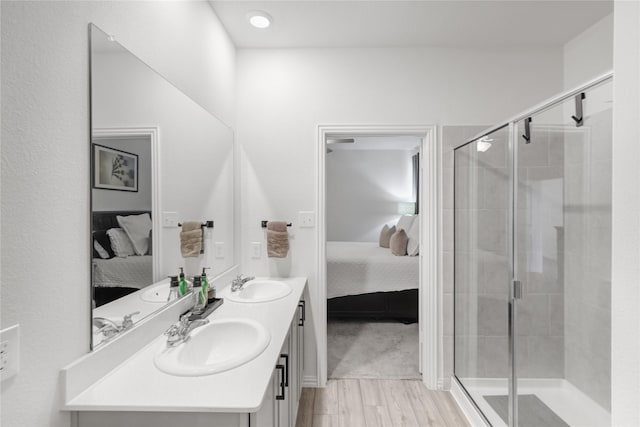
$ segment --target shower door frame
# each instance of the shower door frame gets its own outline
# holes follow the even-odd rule
[[[553,108],[571,98],[596,86],[614,79],[613,71],[609,71],[593,79],[582,85],[550,98],[515,116],[483,131],[472,138],[454,147],[453,152],[472,143],[505,127],[509,126],[509,137],[507,153],[507,167],[510,171],[508,203],[509,207],[508,224],[507,249],[510,253],[509,262],[509,271],[511,275],[508,285],[509,292],[508,301],[508,374],[508,426],[517,427],[518,413],[517,395],[518,378],[516,372],[517,365],[515,347],[516,349],[517,332],[516,328],[517,308],[515,290],[516,282],[520,280],[517,268],[516,256],[518,248],[518,242],[516,226],[517,222],[518,172],[517,157],[518,123],[526,118],[531,117]],[[482,420],[487,426],[491,424],[456,374],[455,367],[456,342],[455,335],[455,255],[454,258],[454,302],[453,317],[454,327],[453,372],[452,381],[453,387],[463,391],[459,393],[454,389],[454,396],[463,409],[471,409],[475,411],[476,419]],[[454,250],[455,254],[455,160],[454,162]]]

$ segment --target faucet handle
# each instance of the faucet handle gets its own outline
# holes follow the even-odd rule
[[[180,330],[180,329],[176,324],[172,324],[163,334],[169,337],[173,337],[179,334]]]
[[[190,317],[193,313],[190,311],[187,312],[180,316],[180,324],[183,328],[184,327],[188,326],[191,321],[190,322]]]
[[[140,310],[135,312],[131,313],[124,316],[123,319],[121,328],[124,330],[132,327],[134,323],[133,324],[132,318],[135,314],[136,315],[140,314]]]

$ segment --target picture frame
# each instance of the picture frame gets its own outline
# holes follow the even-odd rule
[[[134,192],[138,192],[138,155],[98,144],[92,144],[93,150],[93,188],[99,189]]]

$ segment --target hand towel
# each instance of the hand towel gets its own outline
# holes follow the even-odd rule
[[[279,258],[284,258],[287,256],[289,249],[289,240],[287,228],[287,223],[284,221],[269,221],[267,224],[267,247],[268,257]]]
[[[180,241],[181,253],[183,257],[196,257],[203,253],[203,233],[201,223],[198,221],[189,221],[183,223],[180,235]]]

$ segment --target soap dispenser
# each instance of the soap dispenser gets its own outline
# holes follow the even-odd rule
[[[193,276],[193,288],[194,294],[193,296],[194,300],[193,313],[199,314],[203,312],[206,306],[207,301],[206,297],[203,298],[202,288],[203,289],[201,276]]]
[[[179,287],[178,294],[179,296],[183,296],[187,294],[191,289],[192,288],[191,284],[187,279],[186,281],[185,275],[183,269],[183,267],[180,267],[179,282]]]
[[[178,278],[178,276],[169,276],[170,280],[169,290],[169,294],[167,300],[167,301],[171,301],[178,298],[179,294],[179,290],[180,282]]]
[[[202,290],[202,294],[205,301],[207,302],[213,298],[215,298],[215,288],[210,285],[207,278],[206,271],[210,267],[203,267],[201,276]],[[213,296],[212,294],[213,291]]]

